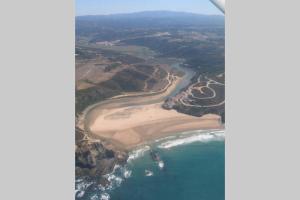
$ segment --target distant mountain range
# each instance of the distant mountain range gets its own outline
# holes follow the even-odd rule
[[[99,25],[103,26],[129,28],[135,28],[146,27],[150,25],[153,26],[161,26],[184,25],[224,25],[224,16],[220,15],[206,15],[191,13],[184,12],[164,11],[144,11],[146,12],[141,12],[125,14],[98,15],[76,16],[76,25],[81,25],[84,23],[91,23],[95,26],[99,26]]]
[[[224,18],[224,16],[220,15],[208,15],[193,13],[185,12],[169,11],[165,11],[161,10],[163,11],[146,11],[130,13],[111,14],[105,15],[90,15],[76,16],[76,18],[91,18],[89,19],[96,18],[100,18],[104,17],[109,18],[117,18],[124,17],[128,18],[143,17],[147,17],[145,18],[152,17],[156,18],[165,17],[180,17],[184,16],[189,17],[213,17]]]

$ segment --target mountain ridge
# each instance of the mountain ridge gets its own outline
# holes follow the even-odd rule
[[[224,18],[224,16],[223,15],[209,14],[204,14],[188,12],[181,11],[177,11],[159,10],[155,10],[151,11],[144,11],[128,13],[124,13],[106,14],[86,15],[82,15],[76,16],[76,19],[80,18],[101,17],[107,18],[112,17],[122,17],[126,16],[126,17],[130,16],[135,17],[148,17],[152,16],[161,17],[161,16],[170,17],[178,15],[184,16],[205,17],[215,17]]]

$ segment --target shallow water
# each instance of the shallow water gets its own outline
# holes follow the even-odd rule
[[[98,199],[123,200],[213,200],[220,200],[225,199],[224,171],[224,136],[223,132],[209,132],[205,133],[189,132],[158,141],[150,146],[143,148],[131,153],[131,157],[128,164],[125,168],[118,168],[110,177],[113,183],[111,187],[105,190],[98,187],[100,186],[89,185],[82,196],[75,199],[90,199],[94,200]],[[157,150],[164,164],[164,168],[162,170],[157,163],[152,160],[149,154],[149,148]]]
[[[180,63],[175,63],[170,66],[173,68],[178,69],[178,70],[183,72],[185,73],[181,81],[176,87],[174,91],[172,91],[172,93],[168,96],[171,97],[172,97],[179,93],[183,88],[187,87],[190,83],[192,78],[194,77],[195,73],[192,69],[188,68],[184,67],[186,68],[179,66],[182,64]]]

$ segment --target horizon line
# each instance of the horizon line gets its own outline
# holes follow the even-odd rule
[[[183,13],[199,15],[216,16],[221,16],[225,17],[224,15],[220,14],[206,14],[193,12],[185,11],[166,10],[144,10],[140,11],[126,12],[115,13],[103,14],[87,14],[79,15],[75,15],[75,17],[90,16],[109,16],[116,15],[129,14],[133,14],[147,12],[172,12]]]

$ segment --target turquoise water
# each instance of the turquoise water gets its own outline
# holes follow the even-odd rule
[[[126,177],[117,181],[113,188],[101,192],[93,190],[89,193],[85,194],[82,199],[122,200],[225,200],[224,171],[224,161],[225,157],[224,152],[224,135],[220,137],[210,133],[206,137],[193,133],[186,136],[180,136],[160,142],[151,146],[151,148],[157,150],[164,164],[163,168],[159,167],[157,162],[154,162],[151,158],[148,151],[139,152],[139,157],[130,160],[125,170],[123,169],[116,170],[115,175],[127,172]],[[154,174],[146,177],[145,170]]]

